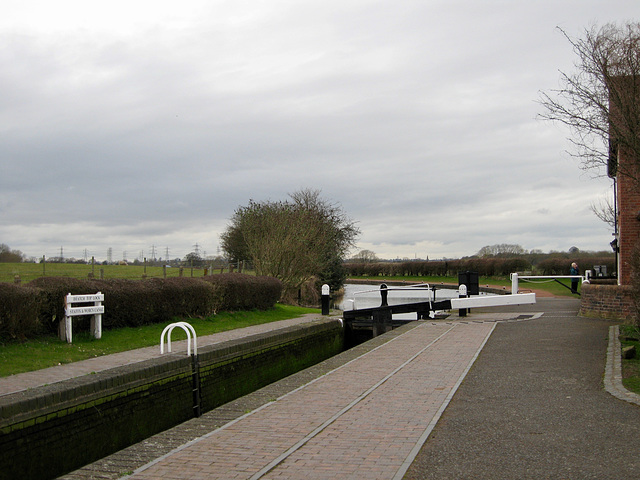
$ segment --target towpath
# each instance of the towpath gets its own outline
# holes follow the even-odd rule
[[[640,410],[619,386],[619,376],[613,368],[604,368],[616,358],[607,354],[610,323],[578,317],[579,300],[541,297],[535,305],[509,307],[509,311],[476,310],[463,320],[452,315],[448,320],[411,323],[292,376],[70,474],[65,479],[116,478],[129,471],[131,479],[284,479],[348,479],[551,478],[576,479],[637,478],[640,431]],[[617,395],[605,392],[604,384]]]

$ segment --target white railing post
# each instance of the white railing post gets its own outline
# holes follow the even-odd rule
[[[518,273],[512,273],[511,276],[512,285],[511,290],[511,294],[517,294],[518,292]]]

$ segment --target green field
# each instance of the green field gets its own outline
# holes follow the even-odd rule
[[[622,358],[622,382],[624,387],[633,392],[640,393],[640,354],[636,353],[632,358]],[[622,347],[635,346],[636,352],[640,352],[640,330],[638,326],[634,325],[620,325],[620,339]]]
[[[180,276],[180,268],[172,267],[133,265],[95,265],[56,263],[0,263],[0,282],[14,282],[16,275],[25,283],[43,276],[52,277],[56,276],[79,278],[88,278],[92,273],[94,278],[121,278],[134,279],[150,278],[176,277]],[[202,277],[204,273],[204,268],[196,268],[184,267],[182,274],[186,277]],[[213,269],[213,273],[220,273],[220,269]]]

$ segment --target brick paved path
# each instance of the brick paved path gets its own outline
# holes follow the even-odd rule
[[[284,479],[288,478],[323,479],[382,479],[401,478],[424,442],[493,330],[496,323],[469,322],[442,324],[426,323],[412,329],[362,356],[290,393],[216,430],[137,470],[130,479]]]

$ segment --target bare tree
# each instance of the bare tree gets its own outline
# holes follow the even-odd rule
[[[20,263],[24,261],[25,255],[19,250],[12,250],[8,245],[4,244],[0,244],[0,263]]]
[[[477,252],[476,256],[481,257],[503,256],[507,256],[522,255],[528,253],[522,246],[515,244],[493,244],[495,245],[484,246]]]
[[[282,280],[284,288],[284,295],[291,295],[306,281],[314,276],[334,277],[334,270],[341,264],[341,260],[352,246],[359,232],[355,225],[345,214],[340,206],[322,199],[317,190],[302,190],[290,195],[292,201],[277,201],[257,202],[250,200],[249,205],[236,210],[227,229],[221,236],[221,247],[232,259],[244,254],[252,262],[257,274],[272,276]]]
[[[357,262],[364,263],[368,263],[377,262],[379,259],[373,251],[364,249],[366,250],[362,250],[353,256],[351,260]]]
[[[595,215],[602,221],[614,229],[615,229],[616,225],[616,209],[614,208],[614,204],[611,198],[602,198],[596,203],[591,203],[590,208]]]
[[[575,73],[569,74],[561,72],[560,88],[549,93],[541,93],[541,102],[546,111],[541,118],[561,122],[570,128],[573,136],[569,139],[575,150],[568,153],[580,160],[582,168],[600,175],[605,171],[612,177],[617,173],[637,177],[637,168],[632,168],[617,172],[617,151],[622,148],[629,153],[630,158],[640,159],[640,103],[628,99],[638,99],[640,92],[640,22],[627,22],[621,25],[609,23],[599,28],[595,26],[585,31],[583,38],[573,39],[563,30],[559,29],[569,42],[577,56]]]

